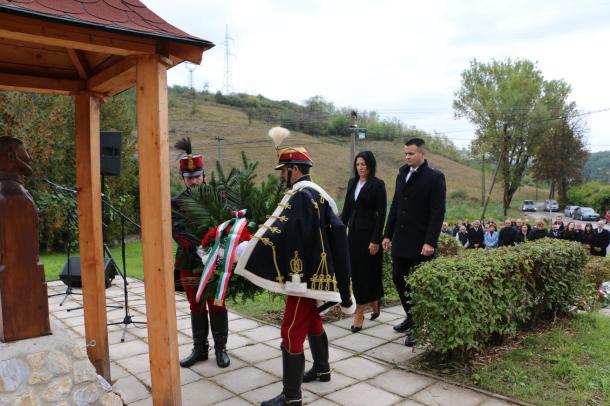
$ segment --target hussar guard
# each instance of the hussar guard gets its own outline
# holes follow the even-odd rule
[[[279,160],[275,169],[279,170],[289,189],[273,213],[254,235],[239,259],[235,272],[259,286],[274,292],[288,295],[281,328],[283,368],[283,393],[276,397],[261,404],[266,406],[279,405],[301,405],[301,382],[330,381],[330,370],[328,358],[328,340],[321,321],[320,310],[338,302],[346,313],[352,314],[356,308],[351,292],[350,267],[346,231],[344,226],[337,216],[337,208],[333,199],[318,185],[311,181],[309,172],[313,164],[310,154],[304,147],[279,147],[290,131],[276,126],[269,131],[277,151]],[[305,359],[302,346],[307,335],[314,362],[311,370],[304,374]]]
[[[201,239],[191,231],[191,225],[180,206],[180,198],[187,193],[188,189],[205,183],[204,158],[201,154],[193,154],[190,138],[183,138],[176,143],[175,148],[183,150],[184,154],[179,161],[179,170],[186,188],[180,195],[172,198],[172,235],[177,245],[175,267],[188,300],[190,306],[193,341],[193,349],[190,355],[180,361],[181,367],[189,367],[200,361],[208,360],[208,334],[211,327],[217,364],[220,368],[228,367],[230,363],[226,350],[226,345],[228,337],[228,315],[223,296],[220,301],[214,301],[212,295],[202,298],[198,294],[198,289],[203,263],[197,252]]]

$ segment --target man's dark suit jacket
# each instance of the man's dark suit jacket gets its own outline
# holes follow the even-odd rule
[[[353,199],[356,186],[358,182],[358,178],[353,178],[349,181],[343,210],[341,214],[341,219],[345,225],[349,228],[349,232],[365,231],[370,231],[369,241],[377,244],[381,243],[383,227],[385,220],[387,204],[386,199],[385,185],[383,181],[378,178],[370,175],[361,189],[357,200]]]
[[[423,245],[426,243],[436,248],[445,214],[445,205],[446,191],[445,178],[442,172],[429,167],[426,161],[416,170],[406,183],[406,177],[410,170],[408,164],[401,167],[396,178],[395,192],[393,197],[385,230],[384,237],[392,240],[392,255],[396,257],[415,259],[419,258]]]
[[[601,256],[606,256],[606,250],[610,242],[610,231],[603,229],[601,233],[598,233],[598,229],[593,230],[593,235],[591,245],[591,251],[590,251],[592,255]],[[602,249],[599,251],[594,250],[595,246]]]
[[[468,234],[469,244],[468,248],[475,248],[474,244],[478,244],[478,248],[483,248],[484,236],[484,232],[482,227],[480,226],[476,231],[473,225],[468,231]]]
[[[503,227],[499,232],[499,240],[498,247],[505,246],[510,246],[515,245],[519,232],[512,227]]]

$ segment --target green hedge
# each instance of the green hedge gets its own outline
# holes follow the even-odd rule
[[[416,333],[421,342],[429,343],[433,351],[452,356],[463,356],[494,341],[514,334],[519,327],[532,324],[541,319],[547,319],[566,312],[578,302],[587,258],[586,252],[580,244],[567,241],[545,239],[512,247],[489,250],[466,250],[461,255],[441,257],[421,265],[408,279],[412,287],[412,313],[417,326]]]

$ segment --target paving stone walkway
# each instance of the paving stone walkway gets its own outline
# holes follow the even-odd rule
[[[350,332],[351,318],[324,324],[330,343],[330,359],[333,370],[331,382],[303,383],[304,403],[312,405],[334,405],[471,406],[507,406],[515,403],[407,371],[398,367],[419,353],[403,346],[404,335],[395,333],[391,327],[404,317],[402,308],[398,306],[382,310],[381,316],[375,321],[365,320],[365,329],[355,335]],[[217,368],[212,351],[210,360],[199,363],[188,369],[180,369],[183,405],[188,406],[211,405],[244,405],[257,404],[281,392],[281,360],[279,327],[270,325],[229,312],[229,325],[230,333],[227,347],[231,360],[230,367],[223,369]],[[130,406],[152,405],[150,385],[147,333],[146,326],[130,324],[122,343],[123,325],[109,325],[109,337],[112,383],[114,388]],[[82,296],[72,295],[60,306],[63,296],[56,296],[49,299],[52,320],[66,328],[69,334],[85,347],[83,309],[66,311],[82,304]],[[177,293],[176,298],[179,352],[181,357],[188,355],[192,347],[189,307],[184,294]],[[146,314],[143,282],[129,278],[129,309],[134,321],[146,321]],[[124,296],[122,280],[115,280],[112,287],[106,291],[108,305],[122,305]],[[124,315],[124,309],[108,309],[108,322],[122,322]],[[48,283],[49,294],[65,292],[65,285],[58,281]],[[311,365],[311,357],[306,344],[307,370]]]

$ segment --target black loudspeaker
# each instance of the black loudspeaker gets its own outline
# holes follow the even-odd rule
[[[82,288],[80,265],[80,257],[70,257],[62,269],[60,276],[60,280],[69,287],[76,288]],[[109,288],[116,274],[114,261],[109,258],[104,258],[104,265],[105,287]],[[69,272],[67,271],[69,266]]]
[[[100,133],[100,157],[101,175],[118,176],[120,175],[121,161],[121,144],[122,132],[115,132],[105,131]]]

